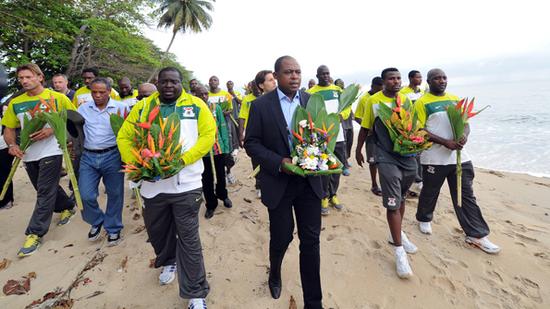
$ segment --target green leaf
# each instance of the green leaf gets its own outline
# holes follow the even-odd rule
[[[339,101],[338,114],[339,114],[344,110],[349,107],[357,100],[359,91],[359,85],[355,84],[352,84],[347,87],[344,90],[340,96]]]
[[[311,114],[312,118],[312,119],[316,119],[319,112],[323,109],[325,109],[325,103],[323,98],[320,94],[316,93],[311,95],[307,103],[306,110],[307,112]]]
[[[338,115],[334,113],[332,113],[327,116],[326,120],[327,130],[332,124],[332,128],[329,133],[330,137],[330,140],[327,146],[328,151],[332,153],[334,150],[337,140],[337,136],[340,129],[340,119]]]
[[[110,114],[110,124],[112,129],[115,136],[118,136],[118,133],[124,122],[124,118],[114,113]]]

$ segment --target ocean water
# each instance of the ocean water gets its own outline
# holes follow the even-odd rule
[[[474,166],[503,171],[526,173],[537,176],[550,177],[550,79],[543,80],[501,83],[479,82],[475,84],[448,85],[448,91],[460,97],[476,97],[475,106],[476,111],[486,105],[490,105],[489,109],[470,119],[471,132],[467,146],[467,150],[472,158]]]

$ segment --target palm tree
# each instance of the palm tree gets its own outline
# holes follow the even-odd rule
[[[212,19],[207,11],[213,11],[213,4],[210,2],[215,2],[215,0],[159,0],[161,6],[154,12],[157,14],[162,14],[157,27],[172,28],[173,35],[166,51],[168,53],[178,32],[186,33],[187,31],[198,32],[209,29],[212,24]]]

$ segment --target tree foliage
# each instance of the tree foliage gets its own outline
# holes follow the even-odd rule
[[[175,60],[175,54],[166,54],[141,34],[139,29],[150,22],[146,14],[152,7],[154,1],[138,0],[60,0],[56,1],[34,0],[1,0],[0,5],[0,59],[11,70],[12,86],[15,81],[13,77],[14,68],[22,63],[33,62],[40,66],[48,79],[55,73],[66,73],[71,80],[78,80],[82,69],[86,67],[98,67],[101,75],[111,77],[116,80],[125,75],[136,83],[146,80],[150,73],[160,66],[174,66],[181,70],[187,82],[191,77],[191,73]]]

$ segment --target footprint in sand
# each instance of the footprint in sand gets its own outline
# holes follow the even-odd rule
[[[501,275],[498,272],[494,271],[487,271],[487,274],[491,277],[496,279],[502,283],[504,282]]]
[[[382,248],[382,246],[379,241],[375,240],[371,240],[373,241],[370,241],[371,248],[372,246],[374,249],[378,249],[377,250]]]
[[[513,287],[517,292],[526,297],[538,303],[542,303],[542,298],[541,296],[539,284],[526,277],[518,276],[520,277],[514,277],[521,286],[514,284]]]

